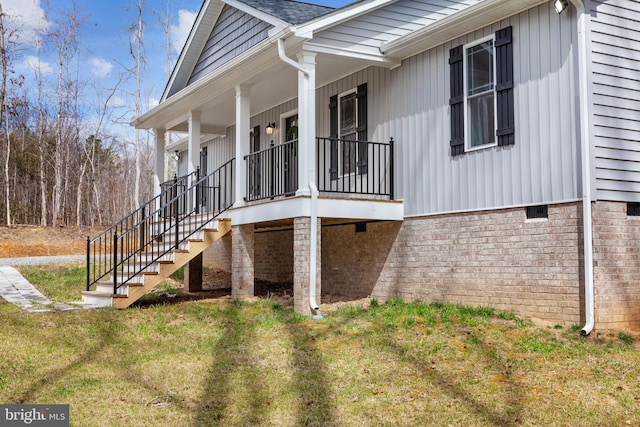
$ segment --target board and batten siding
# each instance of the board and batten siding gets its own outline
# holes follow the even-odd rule
[[[401,0],[380,8],[314,35],[313,43],[341,49],[349,49],[357,46],[359,51],[367,51],[373,54],[379,54],[379,47],[385,43],[408,34],[480,2],[480,0]]]
[[[195,66],[188,83],[191,84],[252,47],[268,37],[268,31],[273,26],[246,13],[227,5],[223,9],[219,18]]]
[[[321,88],[317,92],[318,135],[329,135],[329,97],[354,88],[364,82],[368,82],[369,140],[385,142],[392,136],[396,143],[396,197],[404,200],[406,216],[557,202],[577,199],[579,194],[579,155],[576,131],[578,127],[578,111],[572,101],[578,92],[575,74],[576,53],[576,13],[555,14],[551,5],[544,4],[402,61],[401,66],[392,70],[372,67]],[[450,155],[449,78],[449,49],[458,45],[472,42],[509,25],[513,25],[516,145],[478,150],[454,157]]]
[[[628,0],[593,0],[591,4],[591,28],[594,150],[596,173],[596,198],[603,200],[640,202],[640,2]]]

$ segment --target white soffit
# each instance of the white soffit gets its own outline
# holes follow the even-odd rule
[[[540,4],[550,2],[546,0],[486,0],[479,3],[412,33],[384,44],[380,48],[381,53],[398,59],[403,59],[435,47],[478,29],[514,15]]]

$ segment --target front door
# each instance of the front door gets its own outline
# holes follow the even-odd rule
[[[284,189],[286,194],[292,194],[297,190],[298,184],[298,162],[297,158],[298,142],[298,114],[285,118],[285,143],[290,143],[288,148],[284,154]]]
[[[249,166],[251,171],[249,175],[249,191],[252,196],[259,198],[261,194],[261,163],[260,156],[252,156]],[[251,132],[250,137],[250,152],[253,153],[260,151],[260,126],[255,126]]]

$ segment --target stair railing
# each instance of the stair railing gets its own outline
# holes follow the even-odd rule
[[[113,294],[124,293],[123,286],[136,276],[145,272],[150,272],[149,267],[173,251],[178,249],[197,232],[212,222],[222,213],[232,206],[234,200],[233,181],[234,158],[204,177],[199,177],[199,170],[189,175],[174,179],[174,183],[166,182],[161,193],[124,218],[94,239],[87,239],[86,282],[86,289],[90,291],[92,286],[110,276],[113,283]]]

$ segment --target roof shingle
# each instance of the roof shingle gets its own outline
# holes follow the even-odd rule
[[[316,5],[292,0],[239,0],[243,3],[255,9],[280,19],[290,24],[297,25],[313,19],[334,10],[332,7]]]

